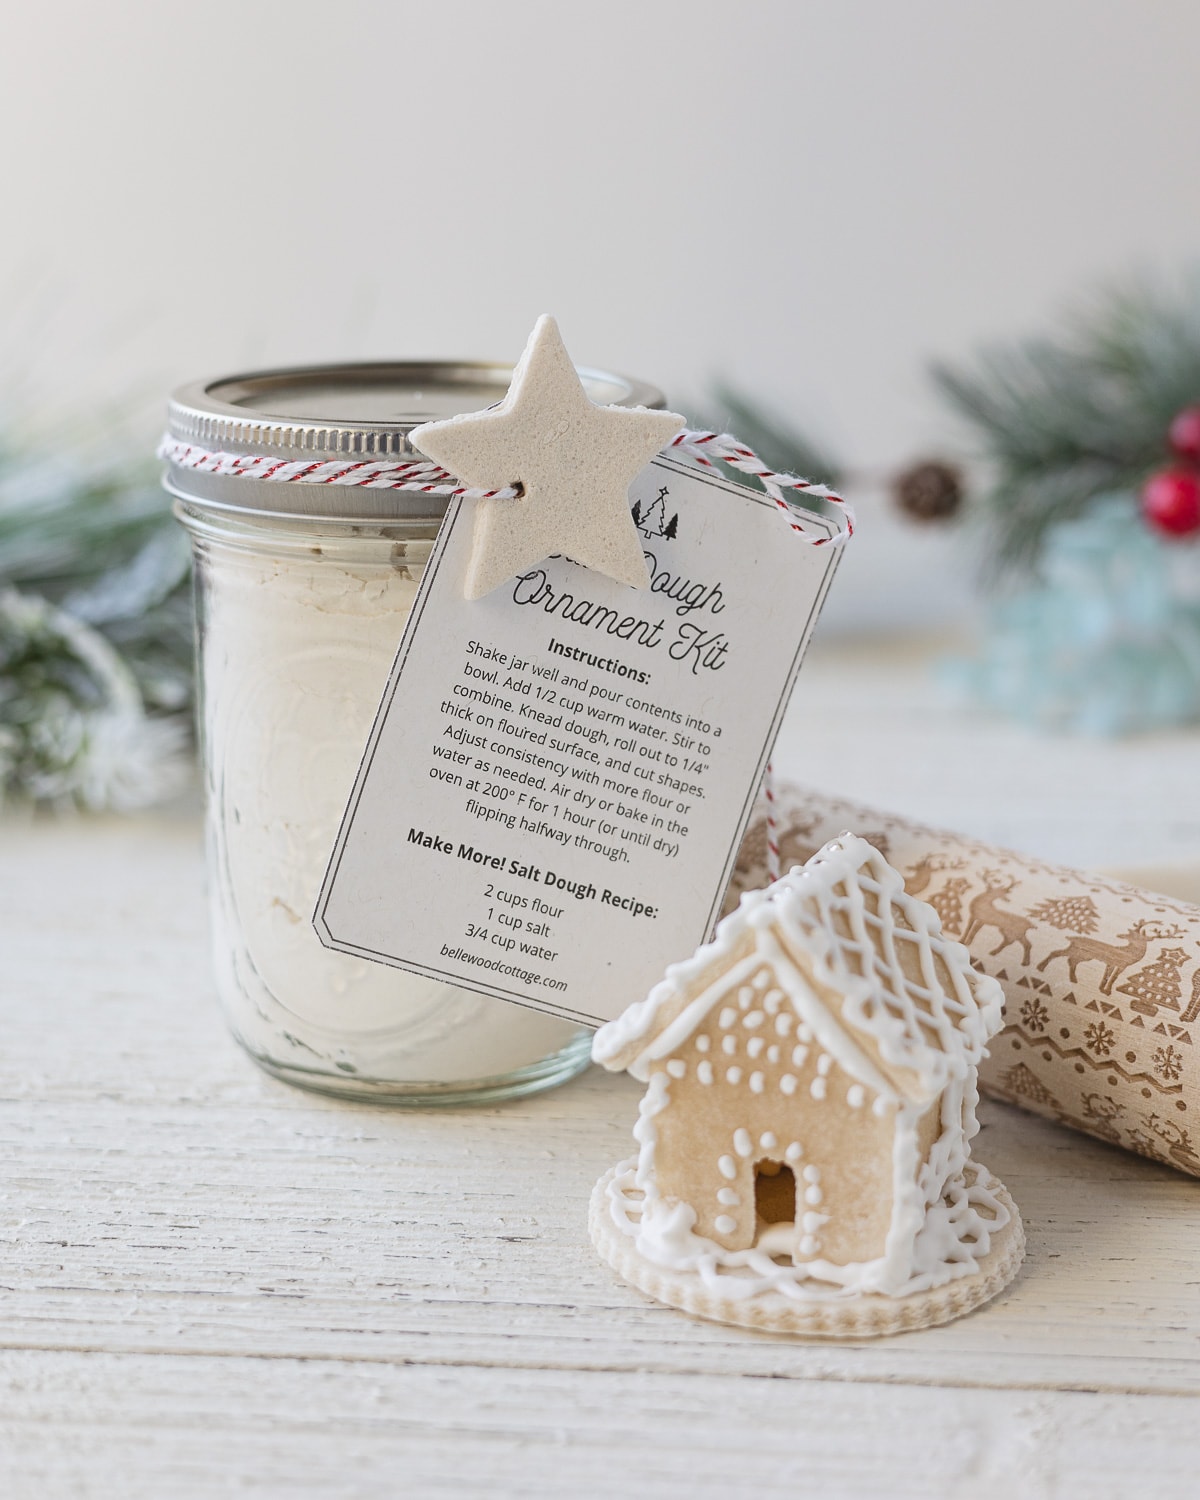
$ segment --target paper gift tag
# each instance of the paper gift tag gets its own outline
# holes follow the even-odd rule
[[[614,1018],[706,939],[713,926],[776,732],[841,549],[809,546],[794,535],[770,498],[670,457],[658,456],[634,480],[629,494],[653,580],[648,592],[555,557],[474,602],[463,599],[475,500],[451,502],[385,691],[321,891],[314,924],[327,946],[591,1024]],[[833,524],[813,515],[805,524],[833,535]]]

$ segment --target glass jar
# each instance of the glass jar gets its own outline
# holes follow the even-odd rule
[[[231,1030],[258,1065],[286,1081],[335,1094],[402,1104],[482,1102],[527,1093],[563,1082],[587,1065],[592,1035],[571,1021],[324,948],[311,924],[318,891],[367,737],[440,522],[445,500],[398,490],[275,482],[192,467],[198,453],[267,456],[281,463],[414,457],[407,435],[417,423],[487,406],[504,395],[510,366],[412,364],[315,368],[237,377],[185,387],[171,400],[169,438],[192,451],[172,450],[165,482],[194,546],[201,747],[206,786],[210,902],[217,984]],[[660,393],[616,376],[580,371],[595,402],[662,406]]]

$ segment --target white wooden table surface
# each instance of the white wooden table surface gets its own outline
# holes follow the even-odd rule
[[[1200,1494],[1200,1183],[991,1103],[977,1150],[1013,1190],[1027,1222],[1030,1255],[1019,1281],[996,1304],[947,1328],[860,1345],[802,1343],[696,1322],[620,1285],[590,1251],[585,1204],[594,1179],[628,1149],[639,1086],[595,1071],[541,1098],[485,1110],[405,1112],[326,1101],[262,1077],[225,1037],[208,975],[200,827],[192,812],[133,819],[0,825],[0,1497],[361,1496],[425,1495],[1114,1497]],[[817,647],[780,746],[783,766],[819,786],[1082,864],[1158,861],[1200,853],[1200,737],[1179,735],[1121,746],[1045,742],[940,709],[908,651]]]

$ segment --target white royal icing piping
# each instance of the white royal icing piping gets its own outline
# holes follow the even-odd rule
[[[977,1130],[974,1068],[1000,1021],[1000,986],[972,970],[965,948],[942,937],[936,912],[904,892],[901,877],[864,841],[848,835],[827,845],[804,869],[795,869],[764,892],[751,893],[691,961],[672,967],[648,998],[599,1031],[593,1053],[598,1061],[610,1061],[646,1037],[628,1070],[649,1082],[635,1131],[640,1156],[617,1175],[608,1194],[615,1224],[634,1238],[642,1255],[672,1269],[693,1269],[728,1295],[751,1296],[770,1290],[808,1298],[871,1290],[899,1297],[971,1273],[988,1250],[990,1235],[1008,1223],[1008,1213],[970,1160],[969,1144]],[[762,1231],[754,1249],[731,1252],[694,1233],[695,1209],[659,1198],[654,1176],[655,1118],[669,1104],[669,1074],[651,1066],[685,1044],[708,1013],[735,991],[747,1028],[755,1029],[787,999],[797,1019],[796,1068],[801,1066],[814,1039],[821,1049],[811,1094],[821,1099],[835,1063],[854,1079],[845,1096],[850,1107],[860,1109],[870,1088],[878,1117],[894,1111],[892,1154],[893,1209],[883,1255],[876,1260],[841,1266],[812,1258],[796,1266],[773,1258],[789,1250],[796,1225],[772,1225]],[[749,928],[754,950],[704,987],[657,1036],[652,1035],[656,1012],[731,950]],[[823,1198],[817,1167],[804,1169],[806,1211],[801,1216],[799,1254],[814,1257],[821,1246],[816,1234],[829,1218],[815,1207]],[[925,1099],[902,1098],[848,1032],[870,1034],[885,1062],[915,1074]],[[816,981],[842,996],[842,1016],[831,1014],[775,935],[779,925],[812,962]],[[897,959],[895,908],[912,930],[903,937],[918,953],[919,982],[909,981]],[[922,1163],[917,1129],[930,1099],[940,1094],[940,1132]],[[735,1158],[722,1154],[717,1167],[726,1180],[737,1176]],[[734,1146],[743,1157],[753,1148],[748,1130],[738,1129]],[[718,1023],[728,1030],[737,1025],[738,1011],[726,1004]],[[792,1019],[784,1008],[773,1022],[776,1035],[787,1035]],[[713,1223],[719,1233],[732,1233],[737,1221],[723,1213]],[[935,968],[939,950],[952,989],[944,991]],[[794,1095],[797,1079],[788,1073],[778,1080],[782,1094]],[[784,1151],[788,1161],[799,1161],[803,1149],[793,1140]],[[711,1080],[711,1066],[703,1061],[696,1070],[703,1083]],[[737,1084],[743,1071],[731,1066],[724,1076]],[[748,1008],[767,989],[761,1011]],[[870,910],[863,893],[873,895],[877,910]]]
[[[645,999],[599,1030],[592,1051],[597,1062],[606,1063],[644,1037],[650,1041],[627,1067],[634,1076],[645,1080],[649,1063],[675,1051],[721,998],[739,990],[738,1005],[748,1006],[756,983],[756,973],[763,958],[784,958],[772,929],[782,929],[809,956],[816,980],[844,996],[841,1021],[834,1021],[802,976],[789,964],[775,976],[802,1021],[798,1038],[813,1029],[824,1050],[844,1067],[849,1030],[870,1034],[886,1062],[915,1073],[931,1099],[949,1078],[978,1063],[988,1038],[998,1028],[1003,997],[998,983],[972,969],[966,948],[942,935],[936,911],[904,891],[902,877],[864,840],[848,834],[830,842],[806,866],[793,869],[765,891],[746,893],[736,911],[719,923],[715,938],[691,959],[669,967],[665,979]],[[716,961],[729,956],[746,931],[754,933],[756,948],[709,984],[655,1038],[651,1035],[658,1009],[686,992]],[[896,956],[897,910],[907,923],[903,941],[918,953],[921,982],[908,980]],[[954,993],[947,994],[936,978],[936,944]],[[846,1070],[879,1093],[860,1065]],[[757,971],[759,991],[777,986]],[[851,933],[840,935],[834,916],[841,916]],[[865,896],[873,896],[882,914],[874,917]]]
[[[894,1157],[896,1201],[884,1255],[876,1260],[839,1266],[816,1258],[793,1264],[773,1258],[788,1253],[795,1226],[771,1225],[750,1250],[729,1251],[695,1232],[696,1212],[690,1205],[660,1199],[654,1182],[655,1118],[669,1103],[669,1076],[658,1070],[651,1078],[634,1132],[641,1148],[638,1157],[623,1164],[608,1189],[609,1210],[615,1227],[632,1238],[642,1256],[671,1270],[695,1271],[707,1287],[741,1299],[775,1292],[797,1300],[821,1300],[869,1291],[899,1297],[933,1288],[974,1272],[990,1248],[990,1237],[1008,1224],[1009,1213],[964,1150],[953,1145],[964,1129],[945,1129],[917,1177],[915,1173],[918,1109],[908,1105],[899,1114]],[[801,1217],[800,1255],[815,1256],[821,1247],[816,1234],[829,1217],[810,1207]],[[952,1085],[943,1115],[944,1122],[959,1109],[973,1136],[975,1091]],[[719,1158],[721,1175],[731,1179],[738,1170],[732,1156]],[[729,1226],[714,1222],[719,1233],[730,1233],[737,1223],[723,1215]],[[916,1176],[904,1178],[905,1166]]]

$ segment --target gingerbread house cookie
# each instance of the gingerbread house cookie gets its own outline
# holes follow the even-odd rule
[[[1001,987],[973,969],[965,947],[943,936],[936,911],[904,890],[902,878],[870,843],[847,833],[766,889],[749,893],[691,960],[671,967],[650,996],[596,1033],[593,1057],[610,1070],[626,1070],[648,1085],[635,1132],[639,1154],[608,1172],[593,1194],[590,1228],[600,1254],[626,1279],[663,1301],[712,1318],[754,1327],[831,1336],[865,1336],[946,1321],[992,1297],[1017,1273],[1025,1246],[1019,1214],[1003,1186],[971,1158],[978,1064],[1001,1019]]]

